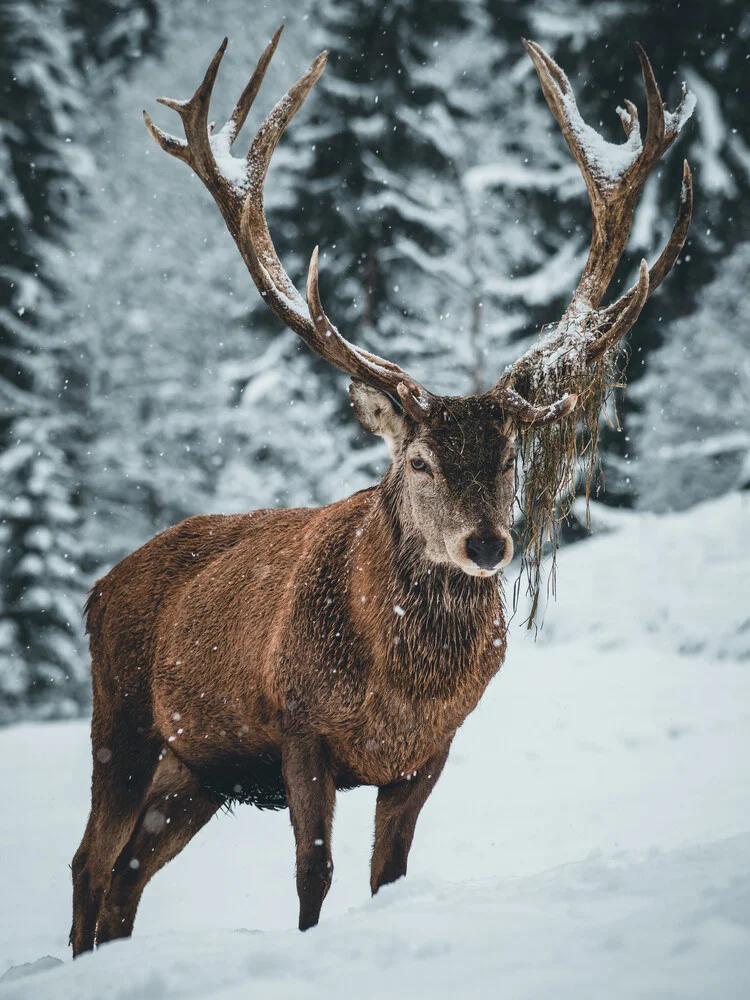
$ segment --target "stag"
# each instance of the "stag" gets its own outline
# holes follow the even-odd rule
[[[624,249],[643,183],[693,110],[686,96],[675,114],[666,113],[648,58],[639,50],[649,113],[643,141],[633,103],[620,112],[627,139],[622,146],[608,144],[582,121],[567,76],[537,44],[524,42],[540,79],[544,95],[585,178],[593,214],[593,236],[585,269],[565,315],[483,395],[444,398],[429,391],[396,365],[346,341],[320,305],[317,248],[311,255],[305,301],[278,259],[266,222],[262,192],[269,162],[280,137],[323,71],[328,53],[322,53],[261,124],[245,160],[227,161],[282,34],[280,28],[263,53],[227,124],[217,133],[209,122],[209,101],[227,40],[221,46],[191,100],[160,99],[182,118],[186,140],[165,133],[144,113],[148,130],[161,148],[189,165],[210,191],[261,295],[274,314],[319,355],[351,377],[350,396],[359,423],[388,444],[392,461],[379,484],[322,509],[262,510],[242,515],[193,517],[160,534],[116,566],[92,588],[85,610],[92,657],[92,807],[83,839],[73,861],[73,952],[77,955],[111,939],[130,936],[143,888],[226,803],[240,801],[271,809],[288,806],[295,838],[300,930],[315,926],[332,879],[331,831],[336,791],[364,785],[378,787],[371,871],[371,892],[405,875],[417,818],[445,765],[453,737],[504,661],[506,629],[498,576],[514,554],[510,526],[516,486],[516,438],[531,431],[542,437],[576,424],[576,392],[539,403],[540,371],[562,356],[589,379],[634,324],[647,298],[674,265],[686,237],[692,202],[690,173],[686,163],[679,212],[670,240],[651,269],[642,261],[637,282],[608,307],[601,304]]]

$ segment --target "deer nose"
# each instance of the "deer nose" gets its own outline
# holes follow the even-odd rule
[[[468,537],[466,541],[466,551],[469,558],[481,569],[494,569],[502,560],[505,549],[505,540],[493,534],[475,534]]]

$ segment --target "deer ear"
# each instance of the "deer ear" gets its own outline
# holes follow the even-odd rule
[[[387,394],[358,381],[352,381],[349,388],[349,394],[358,420],[364,429],[385,439],[393,456],[397,446],[404,438],[407,428],[407,418]]]

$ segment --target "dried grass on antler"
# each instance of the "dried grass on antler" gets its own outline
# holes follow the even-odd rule
[[[549,576],[551,588],[554,593],[556,556],[562,527],[572,508],[579,486],[585,491],[587,510],[590,497],[597,490],[599,471],[598,448],[601,418],[614,389],[623,386],[624,353],[619,343],[594,366],[570,363],[558,368],[550,368],[543,379],[535,379],[529,390],[532,399],[540,403],[559,394],[562,387],[571,388],[578,396],[578,405],[573,413],[541,433],[535,428],[520,428],[519,443],[523,480],[519,504],[521,513],[520,542],[523,570],[532,604],[527,621],[530,628],[536,621],[543,580],[542,567],[545,553],[551,549],[552,559]],[[519,596],[518,583],[514,592],[515,604]]]

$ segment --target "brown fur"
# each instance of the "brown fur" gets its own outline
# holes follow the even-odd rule
[[[223,802],[239,800],[274,809],[289,804],[296,840],[301,929],[315,924],[331,877],[330,833],[336,789],[365,785],[379,786],[371,882],[373,891],[404,873],[418,813],[442,770],[454,735],[501,665],[505,651],[505,626],[497,579],[469,575],[455,565],[425,558],[425,533],[439,523],[508,525],[514,477],[502,468],[514,449],[500,412],[475,399],[456,400],[428,427],[411,422],[385,397],[363,390],[385,424],[369,428],[388,437],[395,460],[380,484],[325,508],[259,511],[243,515],[194,517],[168,530],[125,559],[93,587],[86,606],[94,688],[92,812],[74,864],[74,918],[71,938],[75,955],[100,942],[131,933],[140,894],[149,878],[182,848]],[[421,500],[425,476],[408,471],[414,449],[435,463],[431,498]],[[425,509],[436,508],[428,526]]]

